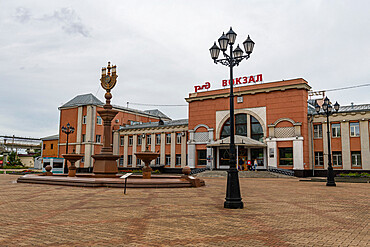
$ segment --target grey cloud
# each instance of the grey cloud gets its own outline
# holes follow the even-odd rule
[[[19,22],[23,23],[27,22],[31,19],[31,15],[29,10],[25,8],[19,7],[16,10],[16,12],[14,16],[15,19]]]
[[[80,18],[73,9],[69,8],[61,8],[61,9],[54,11],[53,15],[46,15],[41,19],[46,20],[56,20],[62,23],[63,23],[62,28],[66,33],[71,34],[80,34],[85,37],[89,37],[90,35],[88,30],[82,22]]]
[[[47,14],[41,17],[33,17],[28,9],[20,7],[16,8],[16,13],[14,17],[17,22],[24,23],[28,22],[31,20],[35,21],[54,22],[58,23],[61,27],[64,32],[68,34],[79,34],[85,37],[91,37],[88,28],[82,23],[81,19],[77,14],[72,8],[63,8],[55,10],[53,14]]]

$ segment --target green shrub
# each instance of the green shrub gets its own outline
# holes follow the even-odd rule
[[[355,172],[351,172],[349,173],[342,173],[337,175],[340,177],[366,177],[370,178],[370,173],[364,173],[366,172],[360,173]]]

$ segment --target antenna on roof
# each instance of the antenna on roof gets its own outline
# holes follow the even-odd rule
[[[127,102],[127,109],[129,106],[129,102]]]

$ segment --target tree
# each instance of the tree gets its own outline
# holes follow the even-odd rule
[[[14,166],[23,166],[22,162],[21,161],[18,157],[16,152],[12,151],[9,155],[7,161],[8,159],[9,165]]]

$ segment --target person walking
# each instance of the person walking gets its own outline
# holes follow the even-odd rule
[[[257,171],[257,167],[258,163],[256,158],[254,161],[254,171]]]

